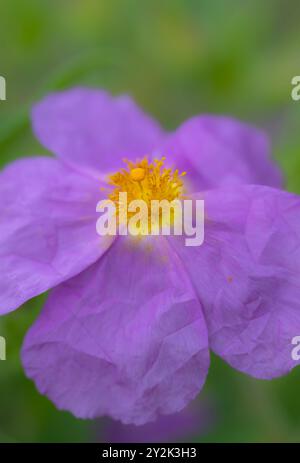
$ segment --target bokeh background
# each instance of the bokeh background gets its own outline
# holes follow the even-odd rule
[[[103,87],[115,93],[125,92],[131,94],[143,108],[154,116],[168,129],[173,129],[186,118],[201,112],[229,114],[264,127],[272,138],[274,155],[284,171],[288,190],[300,193],[300,132],[299,127],[300,103],[291,99],[291,78],[300,74],[300,2],[296,0],[149,0],[2,0],[0,10],[0,74],[7,79],[7,102],[0,101],[0,167],[16,158],[45,152],[31,134],[29,114],[31,104],[49,91],[66,88],[77,84]],[[221,442],[286,441],[300,441],[300,369],[295,369],[289,376],[269,382],[255,380],[235,371],[213,355],[212,364],[200,401],[212,404],[213,417],[203,412],[202,425],[190,432],[189,441]],[[39,312],[45,295],[28,303],[17,311],[0,319],[0,334],[7,338],[7,361],[0,361],[0,442],[83,442],[104,440],[107,421],[91,422],[78,420],[67,413],[57,411],[49,401],[37,393],[33,384],[25,378],[20,362],[19,353],[25,332]]]

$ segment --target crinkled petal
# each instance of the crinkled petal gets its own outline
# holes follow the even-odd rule
[[[58,156],[66,161],[79,164],[82,168],[105,172],[110,172],[121,168],[123,158],[134,158],[149,154],[161,139],[162,133],[157,123],[139,109],[132,99],[125,95],[114,98],[104,91],[86,88],[76,88],[63,92],[51,94],[34,106],[32,113],[33,126],[36,136],[44,146]]]
[[[27,300],[43,292],[80,272],[99,258],[110,244],[110,240],[99,237],[96,232],[96,204],[101,199],[100,182],[71,170],[58,161],[50,158],[35,157],[16,161],[0,173],[0,315],[15,309]]]
[[[194,191],[200,191],[213,188],[240,183],[268,185],[281,188],[282,182],[281,173],[271,158],[269,141],[264,132],[252,126],[228,117],[202,115],[191,119],[187,121],[168,137],[159,150],[181,170],[187,171],[186,181],[190,183],[190,188]]]
[[[197,197],[205,200],[206,218],[204,245],[197,247],[185,247],[182,238],[171,241],[184,261],[203,306],[209,333],[209,342],[212,349],[234,367],[255,377],[267,379],[280,376],[288,372],[300,362],[292,359],[292,339],[300,333],[300,198],[292,194],[267,187],[255,186],[239,186],[229,189],[212,191]]]
[[[207,347],[207,332],[200,305],[180,261],[169,249],[166,243],[159,236],[157,240],[133,242],[129,239],[118,238],[106,254],[91,268],[53,290],[42,313],[27,335],[23,348],[22,359],[27,375],[34,380],[40,392],[48,396],[59,409],[70,410],[76,417],[87,418],[108,415],[125,423],[143,424],[156,418],[157,414],[169,414],[181,410],[200,390],[205,380],[209,363],[209,355]]]

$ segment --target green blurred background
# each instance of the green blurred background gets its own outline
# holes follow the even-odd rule
[[[300,74],[300,2],[296,0],[214,0],[172,0],[168,1],[116,0],[103,1],[81,0],[2,0],[0,10],[0,72],[7,80],[7,102],[0,102],[0,167],[15,158],[44,152],[32,135],[28,116],[31,103],[50,91],[79,84],[103,87],[115,93],[128,92],[168,129],[173,129],[186,118],[201,112],[223,113],[235,116],[266,128],[272,138],[275,156],[285,173],[288,190],[300,193],[300,135],[299,126],[300,104],[291,99],[291,78]],[[212,357],[212,366],[202,395],[213,400],[215,412],[214,424],[204,434],[192,436],[194,440],[220,442],[283,441],[300,441],[300,369],[295,369],[289,376],[270,382],[258,381],[235,371],[216,357]],[[47,399],[39,395],[30,381],[26,380],[20,364],[19,354],[24,334],[37,315],[44,300],[44,296],[28,303],[19,310],[0,319],[0,334],[7,338],[7,360],[0,362],[0,441],[63,442],[76,441],[85,442],[101,439],[101,428],[97,433],[94,423],[77,420],[67,413],[57,411]]]

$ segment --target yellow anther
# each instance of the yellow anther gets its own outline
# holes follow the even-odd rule
[[[145,177],[146,174],[145,169],[144,169],[140,167],[136,167],[136,168],[131,169],[130,174],[131,179],[135,181],[142,181]]]

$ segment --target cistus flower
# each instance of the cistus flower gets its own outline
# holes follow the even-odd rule
[[[108,415],[123,422],[140,425],[155,419],[159,415],[175,413],[187,405],[202,388],[209,368],[209,348],[237,369],[258,378],[268,379],[285,374],[297,364],[291,358],[291,338],[300,332],[300,202],[299,197],[281,190],[281,174],[270,158],[268,141],[262,132],[236,120],[224,117],[202,116],[192,118],[173,133],[166,133],[125,95],[115,98],[102,91],[77,88],[61,93],[51,94],[32,109],[33,126],[37,139],[57,157],[35,157],[16,161],[4,169],[0,177],[1,268],[0,273],[1,314],[8,313],[36,295],[51,289],[46,305],[26,336],[22,351],[22,360],[27,376],[33,379],[39,391],[53,401],[57,408],[68,410],[78,417],[89,418]],[[184,185],[191,198],[205,200],[205,241],[201,247],[184,246],[185,236],[167,236],[145,237],[133,243],[130,236],[102,237],[96,233],[96,203],[106,195],[107,180],[124,168],[123,157],[132,162],[131,169],[139,169],[138,163],[147,156],[148,162],[165,157],[165,165],[174,171],[185,172]],[[147,172],[136,171],[132,175],[146,176]]]

